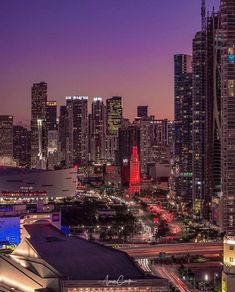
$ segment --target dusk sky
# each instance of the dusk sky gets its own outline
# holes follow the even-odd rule
[[[200,29],[200,0],[37,0],[2,0],[0,12],[0,97],[1,101],[0,114],[14,114],[15,123],[21,121],[26,124],[30,119],[31,87],[33,82],[46,81],[48,85],[48,99],[56,99],[60,105],[65,103],[65,95],[88,95],[91,100],[93,96],[110,97],[114,95],[121,95],[124,99],[124,115],[132,119],[136,114],[136,105],[149,105],[150,113],[159,118],[173,118],[173,55],[177,53],[191,53],[192,39],[196,31]],[[207,0],[208,10],[214,5],[218,9],[219,0]]]

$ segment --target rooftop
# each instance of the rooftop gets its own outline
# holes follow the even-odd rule
[[[121,275],[123,275],[125,279],[156,279],[156,277],[150,275],[146,275],[134,262],[126,253],[112,248],[108,247],[77,237],[66,237],[60,230],[48,223],[39,223],[25,226],[25,227],[30,236],[29,241],[38,254],[68,280],[97,280],[104,279],[108,275],[109,279],[116,279]]]

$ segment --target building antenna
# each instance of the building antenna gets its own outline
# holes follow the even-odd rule
[[[205,0],[201,0],[201,18],[202,24],[201,22],[202,26],[202,31],[205,31],[206,29],[206,5]]]

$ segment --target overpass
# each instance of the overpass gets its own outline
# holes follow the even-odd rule
[[[159,253],[164,253],[167,255],[201,255],[218,254],[222,254],[223,252],[223,243],[221,242],[208,242],[206,243],[188,243],[166,244],[153,245],[143,246],[133,246],[135,247],[129,246],[130,247],[125,246],[121,248],[120,246],[120,249],[126,252],[131,256],[135,258],[154,258],[159,256]]]

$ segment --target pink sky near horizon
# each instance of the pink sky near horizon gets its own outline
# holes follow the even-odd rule
[[[135,118],[137,105],[148,105],[150,114],[154,114],[158,118],[166,118],[173,119],[173,55],[179,53],[191,54],[191,45],[193,36],[200,27],[200,0],[167,0],[163,1],[153,0],[69,0],[42,0],[38,2],[27,0],[9,0],[2,2],[0,14],[1,23],[0,28],[1,41],[0,50],[0,97],[1,103],[0,114],[12,114],[16,123],[28,124],[30,119],[31,87],[34,82],[46,81],[48,85],[48,99],[56,100],[61,105],[65,103],[65,95],[88,95],[91,100],[95,95],[105,98],[118,95],[123,96],[124,115],[131,119]],[[218,7],[218,0],[207,0],[209,9],[214,5]]]

